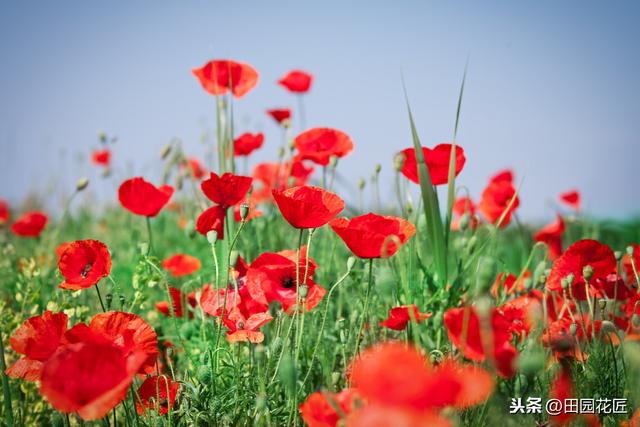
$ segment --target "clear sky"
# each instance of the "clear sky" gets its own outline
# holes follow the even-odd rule
[[[290,68],[302,68],[315,74],[315,85],[306,100],[307,124],[336,127],[350,134],[356,150],[339,165],[340,171],[354,185],[360,177],[369,178],[376,163],[382,163],[383,192],[391,193],[393,154],[411,144],[400,76],[403,72],[423,144],[429,146],[451,139],[458,89],[466,60],[470,61],[458,142],[466,151],[467,163],[459,179],[477,200],[491,173],[512,166],[519,178],[525,176],[521,199],[521,214],[534,219],[552,218],[556,193],[574,187],[581,189],[589,214],[622,217],[640,213],[637,164],[640,158],[640,47],[640,3],[632,1],[437,1],[308,1],[79,1],[3,1],[0,8],[0,196],[16,203],[33,189],[47,190],[52,184],[69,183],[86,174],[98,181],[94,167],[78,165],[77,156],[87,156],[96,145],[99,128],[120,137],[112,152],[122,175],[140,173],[157,180],[160,173],[157,159],[160,148],[174,136],[180,136],[191,154],[203,155],[200,133],[214,124],[214,100],[203,92],[189,70],[215,58],[231,58],[252,64],[261,73],[258,87],[236,104],[237,130],[266,131],[266,145],[252,162],[275,158],[280,139],[278,130],[263,111],[272,106],[296,106],[295,99],[274,82]],[[115,197],[115,183],[101,183],[93,188],[102,197]],[[356,198],[343,186],[343,196]]]

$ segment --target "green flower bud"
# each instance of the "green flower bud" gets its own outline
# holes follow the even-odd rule
[[[583,276],[586,281],[589,281],[593,275],[594,271],[593,267],[589,265],[585,265],[583,269]]]
[[[571,335],[576,336],[578,332],[578,327],[577,323],[573,322],[570,325],[569,332],[570,330]]]
[[[365,188],[366,182],[364,179],[360,178],[358,182],[358,188],[361,190]]]
[[[330,167],[334,168],[337,166],[338,162],[338,157],[334,155],[332,155],[329,160],[329,163]]]
[[[621,251],[615,251],[614,254],[615,257],[618,262],[622,259],[623,255],[623,252]]]
[[[245,203],[243,203],[240,207],[240,216],[243,221],[246,220],[247,217],[249,212],[249,205]]]
[[[308,286],[306,285],[301,285],[299,288],[299,294],[302,299],[305,299],[308,295]]]
[[[405,155],[402,153],[398,153],[394,158],[394,167],[397,172],[401,171],[403,167],[405,160]]]
[[[352,256],[350,256],[347,260],[347,271],[351,271],[353,268],[355,264],[356,260],[356,258]]]
[[[378,174],[380,173],[382,167],[381,164],[376,164],[375,167],[375,173]]]
[[[216,241],[217,241],[218,235],[217,231],[213,230],[210,230],[212,231],[207,232],[206,236],[208,241],[212,246],[215,245]]]
[[[633,256],[634,252],[634,247],[630,245],[626,247],[626,252],[630,257]]]
[[[83,177],[79,179],[76,184],[76,191],[79,192],[84,190],[89,185],[89,181],[88,178],[84,177]]]
[[[167,143],[162,149],[160,153],[161,159],[164,160],[168,157],[172,150],[172,145],[171,143]]]
[[[142,255],[147,255],[149,251],[149,244],[146,242],[142,242],[138,244],[138,246],[139,250]]]

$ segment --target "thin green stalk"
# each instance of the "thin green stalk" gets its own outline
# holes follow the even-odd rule
[[[365,297],[364,303],[363,312],[358,330],[356,337],[355,346],[353,356],[355,358],[359,351],[360,340],[363,333],[364,325],[368,312],[369,306],[369,302],[373,279],[372,271],[373,267],[373,258],[369,258],[368,282]]]
[[[4,346],[2,336],[0,333],[0,366],[2,378],[3,395],[5,418],[8,427],[13,427],[14,423],[13,412],[12,407],[11,392],[7,374],[5,372],[7,368],[6,366]]]
[[[103,302],[99,288],[99,283],[97,283],[96,282],[95,287],[100,304],[101,308],[102,308],[103,312],[106,312],[107,311]]]

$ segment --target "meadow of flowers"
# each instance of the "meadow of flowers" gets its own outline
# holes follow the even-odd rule
[[[583,216],[579,190],[558,193],[556,221],[541,227],[518,220],[521,190],[513,170],[491,171],[482,194],[471,194],[455,180],[470,159],[455,139],[435,146],[422,146],[408,102],[405,107],[413,138],[394,157],[371,166],[373,180],[358,183],[359,194],[340,194],[334,185],[342,157],[358,155],[358,145],[347,133],[331,127],[298,129],[293,124],[300,110],[272,109],[266,112],[282,133],[282,141],[266,141],[262,133],[243,133],[234,121],[233,107],[258,84],[259,72],[246,63],[216,59],[191,72],[211,101],[217,122],[211,160],[194,159],[176,139],[157,153],[157,176],[132,176],[116,181],[117,159],[110,154],[115,139],[101,134],[90,160],[115,187],[109,206],[97,213],[75,197],[91,189],[91,182],[82,178],[57,216],[43,208],[19,209],[0,199],[0,304],[2,392],[0,424],[10,426],[52,425],[153,426],[343,426],[640,425],[640,393],[639,222],[601,222]],[[582,398],[626,400],[623,410],[545,412],[545,400]],[[277,82],[302,102],[314,83],[312,74],[294,69]],[[381,205],[378,178],[381,167],[395,169],[394,204]],[[277,158],[240,173],[241,165],[265,144],[280,145]],[[541,398],[543,411],[512,411],[513,399]],[[455,121],[457,131],[464,86],[463,78]]]

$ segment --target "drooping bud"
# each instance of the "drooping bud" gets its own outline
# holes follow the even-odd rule
[[[468,228],[470,221],[470,216],[468,213],[464,213],[460,219],[459,226],[461,231],[466,231]]]
[[[89,185],[89,181],[88,178],[84,177],[83,177],[79,179],[76,184],[76,191],[79,192],[84,190]]]
[[[168,157],[172,150],[172,145],[171,143],[167,143],[161,150],[160,155],[162,160],[164,160]]]

